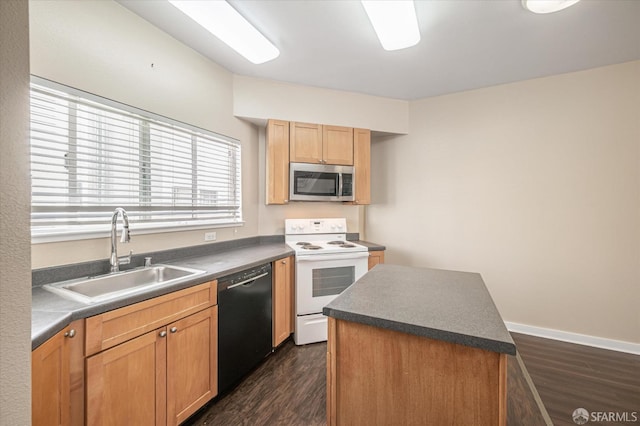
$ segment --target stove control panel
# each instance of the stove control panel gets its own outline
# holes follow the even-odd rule
[[[342,233],[346,233],[347,228],[346,223],[346,218],[326,218],[322,219],[285,219],[285,235],[306,234],[319,234]]]

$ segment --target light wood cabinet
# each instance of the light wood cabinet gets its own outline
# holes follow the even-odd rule
[[[267,125],[266,136],[266,155],[267,159],[266,176],[266,204],[287,204],[289,196],[289,145],[290,129],[289,122],[277,120],[269,120]]]
[[[322,142],[323,152],[323,164],[350,165],[354,165],[354,132],[353,128],[323,125],[323,138]]]
[[[90,357],[86,360],[87,384],[87,425],[103,425],[130,424],[156,426],[166,425],[166,336],[160,336],[161,331],[155,330]]]
[[[290,162],[317,163],[322,163],[323,157],[322,125],[318,124],[295,122],[290,122]]]
[[[82,425],[84,421],[83,417],[84,409],[84,390],[83,339],[83,320],[72,323],[38,347],[32,353],[32,422],[33,426],[48,425]]]
[[[330,317],[328,323],[327,366],[327,425],[374,424],[451,425],[506,425],[506,354],[366,325]]]
[[[351,204],[367,205],[371,203],[370,187],[371,183],[371,132],[367,129],[355,129],[346,127],[297,122],[291,122],[270,119],[267,124],[266,133],[266,204],[285,204],[289,202],[290,171],[289,162],[302,163],[348,165],[354,165],[354,201],[346,203]]]
[[[371,153],[371,132],[367,129],[354,129],[353,138],[353,160],[355,176],[354,178],[355,184],[355,194],[353,204],[367,205],[371,203],[370,189],[371,183]]]
[[[295,122],[290,122],[290,162],[316,163],[340,165],[353,165],[354,158],[353,145],[353,129],[346,127],[315,124]]]
[[[86,337],[88,357],[86,361],[87,411],[87,425],[115,424],[158,425],[176,425],[182,422],[217,394],[217,282],[212,281],[86,319]]]
[[[167,425],[178,425],[194,413],[217,394],[217,351],[218,307],[214,306],[205,310],[190,316],[167,326],[168,333],[167,346]]]
[[[378,264],[384,263],[384,251],[380,250],[375,250],[377,251],[370,251],[369,254],[368,263],[368,267],[369,271],[371,269]]]
[[[294,257],[292,256],[286,258],[277,260],[273,262],[273,331],[273,347],[280,345],[284,340],[288,338],[293,331],[294,323],[294,297]]]
[[[217,304],[217,281],[212,281],[161,296],[125,307],[94,316],[86,319],[86,355],[89,356],[143,334],[213,305]]]

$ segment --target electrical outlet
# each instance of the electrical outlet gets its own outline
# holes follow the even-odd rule
[[[207,241],[215,241],[216,239],[216,232],[208,232],[204,234],[204,240]]]

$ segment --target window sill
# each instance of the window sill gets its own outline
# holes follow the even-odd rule
[[[57,231],[32,233],[31,238],[31,244],[39,244],[56,242],[71,241],[106,238],[110,238],[110,230],[107,226],[99,229],[63,231]],[[205,229],[228,228],[240,227],[244,226],[244,221],[229,223],[206,223],[190,225],[147,224],[130,225],[131,236],[188,231]],[[118,234],[119,236],[122,228],[118,225]]]

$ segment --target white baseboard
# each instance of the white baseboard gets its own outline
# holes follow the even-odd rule
[[[610,339],[603,338],[587,335],[556,330],[552,329],[537,327],[511,322],[504,322],[509,331],[562,341],[617,351],[640,355],[640,344]]]

